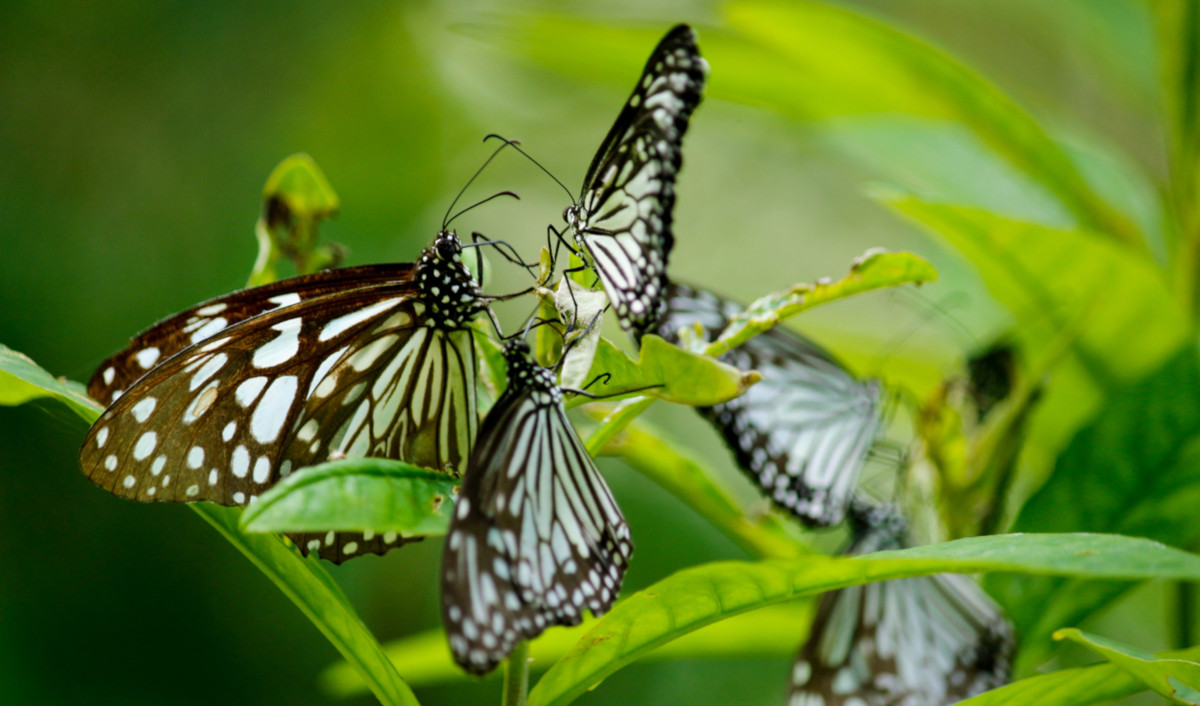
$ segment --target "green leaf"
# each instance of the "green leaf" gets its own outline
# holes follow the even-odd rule
[[[0,343],[0,406],[15,406],[44,398],[57,399],[90,424],[98,417],[102,409],[88,397],[84,385],[74,381],[54,377],[26,356]]]
[[[1087,706],[1094,704],[1107,703],[1145,691],[1146,685],[1115,664],[1104,664],[1082,668],[1069,669],[1027,678],[960,702],[958,706],[1026,706],[1033,703],[1042,706]],[[1173,653],[1165,653],[1163,657],[1194,660],[1200,657],[1200,647]]]
[[[939,544],[848,558],[808,557],[796,560],[771,560],[759,562],[723,562],[685,569],[619,602],[563,659],[547,672],[530,694],[530,706],[566,704],[620,668],[678,637],[733,615],[794,598],[873,581],[948,572],[962,573],[1004,571],[1117,579],[1177,578],[1193,580],[1200,576],[1200,557],[1155,542],[1117,535],[1065,534],[1057,535],[1006,535],[970,538]]]
[[[638,360],[634,361],[607,339],[601,337],[591,369],[586,376],[589,380],[606,372],[610,377],[602,384],[595,385],[587,391],[592,394],[616,397],[639,394],[687,405],[712,406],[738,396],[762,377],[755,371],[743,371],[704,355],[686,351],[653,334],[643,337]],[[586,397],[578,396],[567,401],[568,407],[588,402]]]
[[[1183,344],[1189,328],[1187,316],[1173,299],[1160,270],[1144,257],[1079,229],[1059,229],[1011,219],[980,209],[930,201],[895,190],[876,189],[876,198],[942,239],[974,264],[990,293],[1017,318],[1017,327],[1036,331],[1044,350],[1047,329],[1054,331],[1080,326],[1073,351],[1099,384],[1133,380],[1157,367]],[[1137,331],[1137,345],[1129,345],[1129,331]]]
[[[1193,661],[1175,658],[1162,659],[1136,648],[1101,637],[1088,634],[1073,627],[1055,632],[1055,640],[1070,640],[1085,646],[1114,664],[1122,668],[1141,681],[1157,693],[1177,703],[1200,705],[1200,664]]]
[[[340,589],[315,558],[304,559],[277,535],[244,533],[239,527],[239,510],[205,503],[196,503],[189,506],[209,523],[240,551],[285,594],[349,662],[380,702],[388,706],[417,706],[418,700],[385,655],[381,646],[362,622]]]
[[[709,90],[711,97],[764,107],[796,119],[898,114],[961,124],[1004,159],[1038,183],[1083,224],[1140,248],[1141,238],[1130,222],[1095,194],[1062,149],[1025,110],[978,73],[936,47],[884,23],[843,8],[816,2],[787,2],[783,0],[752,0],[723,6],[729,31],[701,28],[701,48],[712,67]],[[513,33],[513,44],[548,66],[574,74],[626,83],[644,62],[645,48],[654,45],[659,30],[636,32],[622,26],[553,17]]]
[[[813,601],[793,601],[740,615],[714,624],[685,636],[647,655],[646,659],[653,661],[706,658],[779,658],[793,655],[803,640],[811,622],[814,605]],[[384,647],[386,655],[406,677],[407,683],[416,688],[469,680],[470,676],[454,663],[447,645],[447,640],[442,630],[432,630],[389,643]],[[553,665],[596,624],[597,619],[589,618],[577,626],[551,628],[530,643],[531,671],[541,672]],[[361,694],[366,688],[360,676],[349,664],[342,662],[327,667],[319,677],[319,683],[326,692],[335,697],[346,697]],[[488,676],[498,676],[498,671]]]
[[[1195,350],[1188,347],[1154,374],[1113,394],[1099,417],[1077,435],[1059,457],[1050,480],[1027,501],[1014,525],[1014,530],[1036,532],[1079,530],[1132,534],[1190,547],[1200,540],[1200,528],[1195,521],[1195,508],[1200,506],[1200,398],[1188,391],[1200,390],[1200,361]],[[1123,593],[1128,586],[1059,579],[1010,576],[992,578],[989,585],[1015,622],[1023,640],[1021,666],[1026,667],[1041,662],[1049,648],[1049,634],[1061,626],[1072,625]]]
[[[353,531],[396,532],[404,537],[443,535],[448,527],[454,504],[454,488],[460,481],[451,476],[390,459],[367,458],[339,460],[301,469],[283,479],[246,509],[242,518],[242,528],[250,532],[270,532]]]
[[[937,280],[937,272],[927,261],[910,253],[890,253],[872,249],[853,262],[849,275],[837,281],[820,281],[815,284],[799,284],[781,292],[772,293],[757,299],[742,313],[731,319],[718,340],[709,345],[705,351],[708,355],[718,356],[791,317],[820,305],[865,292],[907,284],[920,284]]]
[[[332,246],[317,248],[318,229],[321,222],[336,214],[340,206],[338,197],[322,171],[307,154],[295,154],[282,161],[268,178],[263,191],[263,210],[255,229],[260,251],[247,286],[257,286],[278,280],[276,264],[280,256],[287,257],[295,263],[299,275],[338,265],[341,258],[340,249]]]
[[[416,706],[418,701],[383,653],[381,646],[363,624],[338,587],[315,559],[306,560],[286,545],[280,535],[246,534],[238,526],[240,511],[205,503],[195,503],[187,505],[213,526],[271,580],[304,614],[354,667],[381,703],[391,706]],[[37,397],[50,397],[62,400],[91,424],[104,409],[80,391],[78,384],[56,379],[27,357],[0,346],[0,404],[19,404]]]

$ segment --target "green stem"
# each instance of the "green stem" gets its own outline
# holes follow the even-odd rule
[[[605,417],[600,425],[588,439],[585,445],[589,453],[595,458],[621,431],[627,428],[634,419],[656,402],[655,397],[637,397],[624,401],[610,414]]]
[[[525,706],[528,691],[529,671],[529,651],[528,642],[522,641],[515,646],[512,652],[504,663],[503,706]]]
[[[1196,601],[1196,584],[1191,582],[1177,582],[1176,618],[1178,622],[1177,633],[1175,637],[1175,645],[1181,649],[1188,647],[1194,644],[1193,628],[1196,615],[1195,611]]]

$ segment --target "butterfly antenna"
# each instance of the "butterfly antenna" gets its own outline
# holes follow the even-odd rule
[[[570,200],[574,203],[575,197],[571,190],[545,167],[534,158],[522,149],[518,140],[510,140],[498,134],[490,134],[484,138],[485,142],[490,139],[497,139],[503,141],[505,146],[510,146],[536,166],[548,176],[564,190]]]
[[[449,215],[458,201],[470,186],[505,147],[509,146],[509,142],[505,140],[505,144],[500,145],[483,163],[460,190],[449,206],[443,219],[442,230],[445,230],[453,219]],[[454,217],[470,209],[468,208]],[[485,142],[489,139],[485,137]]]
[[[520,201],[519,195],[511,191],[501,191],[479,201],[463,209],[448,219],[444,220],[442,228],[445,229],[457,218],[473,209],[499,197],[506,196],[511,197]]]
[[[525,269],[529,274],[534,275],[534,269],[539,263],[527,263],[523,261],[515,247],[506,241],[486,239],[484,235],[478,232],[472,232],[472,242],[468,244],[464,244],[462,248],[489,246],[493,247],[509,262]]]

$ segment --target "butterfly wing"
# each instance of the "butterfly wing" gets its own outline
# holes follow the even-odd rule
[[[942,574],[854,586],[824,595],[808,639],[793,665],[790,706],[948,706],[1008,682],[1014,645],[1012,629],[999,608],[969,577],[956,574]],[[905,546],[903,526],[888,522],[889,512],[873,516],[884,520],[855,528],[860,535],[848,553],[859,554]]]
[[[401,263],[335,269],[283,280],[267,285],[241,290],[203,302],[161,321],[132,339],[129,345],[102,363],[88,384],[88,393],[95,400],[108,404],[156,365],[186,348],[202,341],[239,322],[280,308],[341,291],[390,282],[402,282],[411,279],[412,263]]]
[[[469,672],[487,673],[506,657],[518,641],[533,638],[550,625],[578,625],[586,608],[599,616],[614,603],[633,547],[628,528],[608,488],[564,412],[559,391],[549,372],[524,361],[527,378],[510,366],[510,386],[485,419],[445,544],[442,573],[443,620],[455,660]]]
[[[698,412],[714,425],[733,452],[737,463],[774,502],[813,527],[840,523],[871,447],[881,430],[881,388],[876,381],[858,381],[824,349],[793,331],[778,327],[755,337],[721,358],[740,369],[761,371],[763,379],[738,398],[710,408],[698,408]],[[667,310],[658,332],[669,340],[678,340],[679,329],[699,324],[709,340],[715,339],[742,306],[697,288],[673,283],[667,288]]]
[[[692,113],[700,101],[709,68],[697,49],[695,31],[681,24],[670,31],[651,54],[639,81],[594,158],[586,175],[582,194],[577,206],[568,209],[568,219],[610,298],[623,328],[639,333],[649,329],[660,312],[668,254],[673,244],[672,219],[675,178],[682,164],[681,143]]]
[[[112,404],[89,431],[80,455],[85,474],[98,485],[122,497],[144,501],[210,501],[227,505],[245,505],[295,468],[342,456],[384,456],[434,468],[461,468],[476,427],[474,351],[470,331],[448,331],[425,325],[414,298],[412,283],[366,287],[307,300],[246,319],[192,345],[151,369]],[[385,550],[400,540],[393,535],[361,536],[351,533],[317,533],[296,537],[305,552],[320,550],[322,557],[337,561],[364,551]]]

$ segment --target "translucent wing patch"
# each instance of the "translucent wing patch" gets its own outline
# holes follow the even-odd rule
[[[411,283],[366,287],[303,301],[244,320],[190,346],[151,369],[111,405],[91,429],[81,451],[81,465],[91,481],[121,497],[143,501],[210,501],[228,505],[245,505],[296,468],[338,457],[383,456],[439,469],[460,469],[475,434],[475,355],[471,333],[427,326]],[[381,552],[403,540],[392,535],[315,533],[296,537],[300,549],[337,561],[368,551]]]
[[[672,224],[675,180],[682,163],[681,145],[691,114],[700,102],[709,67],[697,49],[695,31],[681,24],[670,31],[653,51],[639,81],[589,167],[579,202],[567,210],[567,219],[608,294],[623,328],[639,334],[650,328],[661,310],[667,260],[673,243]]]
[[[785,328],[774,328],[721,357],[741,369],[761,371],[763,379],[742,396],[716,407],[697,409],[718,430],[734,453],[738,465],[774,502],[811,526],[828,526],[841,521],[868,454],[881,429],[881,388],[876,381],[858,381],[828,353],[811,341]],[[657,332],[665,338],[678,341],[678,330],[700,324],[708,340],[716,339],[731,317],[745,308],[734,302],[693,287],[672,283],[666,291],[667,310]]]
[[[808,641],[798,655],[792,672],[790,706],[938,706],[952,704],[1008,682],[1014,645],[1012,628],[998,607],[972,579],[955,573],[896,580],[851,587],[824,595]],[[902,521],[891,511],[873,507],[868,521],[856,518],[856,540],[848,553],[857,554],[906,546]]]
[[[89,396],[105,404],[110,404],[125,390],[152,368],[184,349],[207,339],[236,323],[284,307],[337,292],[389,282],[405,282],[411,280],[413,265],[408,263],[341,268],[283,280],[268,285],[241,290],[201,303],[161,321],[132,339],[129,345],[102,363],[88,385]]]
[[[527,348],[515,355],[508,348],[509,386],[484,421],[445,544],[442,569],[442,616],[455,660],[466,670],[479,674],[488,672],[507,656],[517,642],[537,636],[549,625],[578,625],[586,608],[597,615],[607,612],[616,598],[633,548],[629,530],[607,486],[565,414],[560,393],[551,373],[528,360]]]

